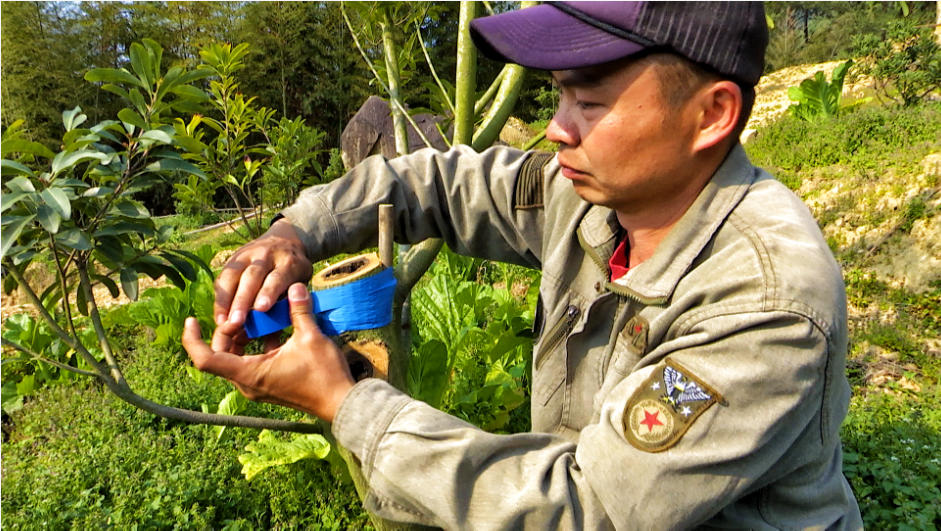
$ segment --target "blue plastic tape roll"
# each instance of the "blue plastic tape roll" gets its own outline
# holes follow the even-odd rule
[[[392,305],[396,283],[392,268],[386,268],[378,274],[347,284],[311,293],[313,304],[313,312],[318,326],[325,335],[338,335],[344,332],[377,328],[390,324],[392,316]],[[266,312],[249,311],[244,327],[249,338],[255,338],[277,332],[291,325],[289,301],[284,298]]]

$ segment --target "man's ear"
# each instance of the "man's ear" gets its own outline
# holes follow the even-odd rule
[[[739,117],[742,111],[743,100],[741,90],[737,84],[728,80],[720,80],[712,83],[698,93],[699,128],[693,146],[694,152],[700,152],[716,145],[728,138],[735,132]]]

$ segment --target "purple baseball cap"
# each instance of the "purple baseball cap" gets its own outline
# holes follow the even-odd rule
[[[657,2],[583,1],[579,2],[547,2],[541,5],[474,20],[471,25],[472,38],[481,52],[489,58],[542,70],[567,70],[589,67],[629,56],[646,49],[661,49],[680,55],[749,86],[756,85],[764,69],[764,54],[768,41],[767,25],[762,2]]]

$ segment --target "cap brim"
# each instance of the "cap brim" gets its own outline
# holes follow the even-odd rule
[[[644,49],[642,45],[617,36],[590,25],[550,5],[544,4],[528,8],[473,20],[471,26],[472,39],[482,54],[491,59],[518,64],[530,68],[545,70],[569,70],[593,66],[632,55]]]

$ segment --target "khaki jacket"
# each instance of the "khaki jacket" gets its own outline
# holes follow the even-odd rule
[[[680,529],[689,528],[764,529],[861,529],[860,511],[841,469],[840,425],[846,413],[850,389],[844,374],[847,334],[845,295],[841,273],[807,208],[781,184],[751,164],[738,146],[650,259],[610,283],[607,265],[620,230],[613,211],[581,201],[551,158],[498,147],[479,154],[462,147],[443,153],[427,149],[392,161],[373,156],[336,183],[306,190],[285,215],[299,232],[313,260],[376,245],[377,204],[394,204],[396,239],[408,243],[441,236],[455,252],[542,269],[540,335],[535,347],[532,404],[533,434],[491,435],[410,398],[377,379],[358,383],[340,408],[332,429],[337,439],[360,459],[370,486],[365,507],[389,519],[457,529]]]

